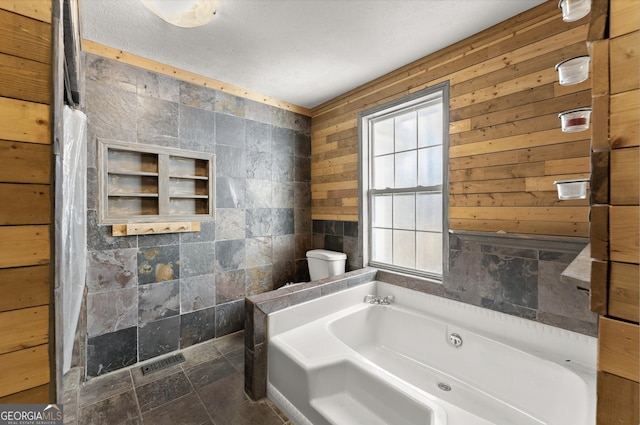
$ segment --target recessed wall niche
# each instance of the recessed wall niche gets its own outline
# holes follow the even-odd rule
[[[100,200],[99,210],[101,223],[106,224],[150,222],[166,222],[207,218],[214,218],[215,159],[214,154],[175,149],[158,146],[143,146],[108,140],[99,140]]]

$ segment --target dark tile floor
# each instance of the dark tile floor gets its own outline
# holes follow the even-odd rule
[[[182,350],[187,361],[143,376],[141,368],[144,364],[118,371],[80,383],[81,369],[72,369],[65,377],[64,423],[71,425],[285,425],[292,425],[282,412],[267,399],[253,402],[244,394],[244,334],[239,332]]]

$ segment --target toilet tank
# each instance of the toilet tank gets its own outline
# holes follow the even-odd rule
[[[310,278],[312,281],[321,279],[342,274],[345,272],[346,254],[339,252],[332,251],[321,249],[314,249],[316,250],[311,250],[306,253],[309,269]]]

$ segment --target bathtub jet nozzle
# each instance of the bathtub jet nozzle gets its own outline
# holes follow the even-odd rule
[[[364,302],[366,303],[384,305],[388,305],[392,303],[395,299],[394,295],[390,295],[383,297],[378,296],[373,294],[369,294],[364,297]]]
[[[448,337],[448,341],[450,345],[457,348],[461,346],[463,343],[462,337],[459,334],[455,333],[451,333]]]

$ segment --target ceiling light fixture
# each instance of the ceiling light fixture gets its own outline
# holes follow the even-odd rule
[[[219,0],[141,0],[144,5],[155,14],[170,24],[186,28],[190,28],[204,25],[211,21],[216,11]]]

